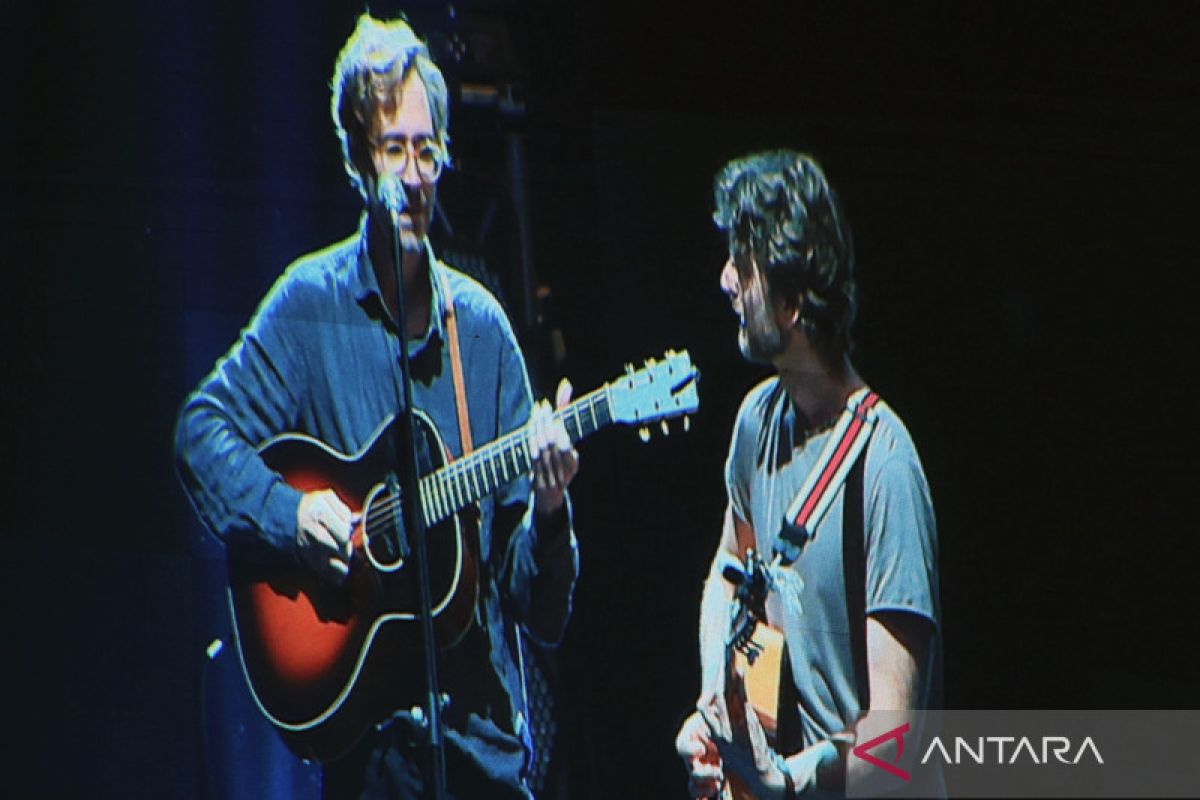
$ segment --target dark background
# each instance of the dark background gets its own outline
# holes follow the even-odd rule
[[[1193,308],[1198,163],[1195,11],[1187,3],[939,4],[602,3],[581,7],[536,0],[460,4],[459,10],[507,26],[526,112],[519,120],[475,108],[452,112],[451,129],[463,169],[444,178],[448,219],[470,220],[449,201],[492,187],[504,130],[525,136],[534,264],[549,294],[542,327],[526,332],[531,362],[544,382],[566,373],[581,392],[667,347],[688,348],[704,375],[692,432],[642,444],[630,430],[608,430],[581,445],[582,470],[573,488],[583,568],[568,638],[556,657],[560,730],[557,783],[569,797],[684,797],[684,779],[670,742],[697,690],[696,607],[724,505],[720,470],[739,398],[764,373],[740,361],[732,317],[716,286],[724,248],[710,221],[712,175],[724,161],[753,149],[786,145],[814,153],[839,191],[857,239],[861,295],[856,364],[906,420],[923,456],[939,519],[948,708],[1196,708],[1194,561]],[[243,793],[312,792],[311,772],[287,764],[253,715],[229,710],[246,701],[228,648],[209,663],[203,648],[224,630],[218,550],[202,537],[172,470],[171,431],[182,397],[227,347],[285,263],[352,232],[360,202],[344,178],[328,112],[328,76],[361,5],[321,3],[167,3],[22,5],[5,11],[0,233],[5,275],[5,364],[4,684],[15,712],[0,760],[0,784],[17,796],[201,797],[244,775]],[[550,328],[567,344],[562,364],[541,358]],[[436,19],[444,5],[410,7]]]

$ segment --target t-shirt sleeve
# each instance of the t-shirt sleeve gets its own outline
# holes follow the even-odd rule
[[[929,619],[935,626],[939,624],[936,602],[937,592],[937,542],[936,523],[928,485],[918,461],[911,454],[890,454],[882,463],[869,492],[866,521],[866,612],[908,611]]]
[[[752,522],[750,493],[753,470],[753,433],[750,429],[752,425],[748,401],[743,403],[736,419],[724,471],[727,494],[734,514],[743,521]]]

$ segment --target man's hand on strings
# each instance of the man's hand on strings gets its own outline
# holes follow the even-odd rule
[[[558,511],[563,505],[566,490],[578,471],[578,454],[572,444],[561,419],[556,419],[548,402],[544,400],[535,404],[532,415],[532,426],[530,441],[534,456],[535,507],[538,513],[544,516],[548,516]],[[572,385],[564,378],[558,385],[555,402],[557,408],[562,409],[571,401]]]
[[[300,500],[297,512],[297,548],[302,561],[322,579],[336,585],[343,583],[348,575],[352,548],[350,538],[355,522],[353,513],[331,489],[306,492]]]
[[[725,779],[720,756],[710,734],[709,727],[697,711],[692,714],[683,722],[675,741],[675,747],[678,754],[684,761],[689,780],[688,788],[690,797],[698,799],[716,797],[722,788]]]
[[[724,693],[715,693],[697,705],[697,713],[704,723],[726,773],[738,777],[757,800],[773,800],[783,797],[786,785],[784,776],[771,749],[765,732],[755,712],[748,701],[744,678],[740,671],[727,667]]]

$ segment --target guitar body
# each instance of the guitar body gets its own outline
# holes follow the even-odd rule
[[[239,654],[254,701],[293,751],[303,758],[328,761],[346,753],[370,727],[394,711],[422,703],[425,689],[418,579],[402,523],[402,507],[413,499],[425,523],[435,635],[440,649],[454,647],[470,629],[478,596],[478,500],[533,471],[532,424],[510,432],[450,464],[437,429],[426,415],[413,411],[419,451],[426,454],[416,498],[401,499],[398,488],[382,482],[394,469],[394,422],[381,427],[361,453],[344,455],[310,436],[286,433],[259,448],[264,463],[300,491],[332,489],[359,518],[352,536],[353,551],[348,578],[339,588],[325,583],[297,562],[266,564],[231,558],[229,600]],[[553,413],[574,442],[610,423],[646,425],[695,412],[699,405],[697,373],[687,353],[668,352],[662,361],[651,360]]]
[[[342,455],[309,436],[289,435],[272,440],[261,452],[265,463],[301,492],[330,488],[361,518],[352,536],[354,551],[347,580],[338,588],[322,581],[303,565],[267,565],[231,560],[229,598],[240,658],[255,701],[294,752],[303,758],[328,761],[348,751],[368,728],[392,711],[422,702],[424,684],[416,564],[393,548],[381,546],[382,536],[368,532],[373,528],[395,532],[391,515],[400,513],[379,481],[392,469],[390,453],[395,423],[383,428],[360,455]],[[477,596],[477,508],[473,504],[426,530],[435,634],[440,648],[453,647],[469,629]],[[433,423],[418,411],[413,419],[435,469],[445,463],[445,448]]]
[[[753,664],[741,651],[735,654],[736,667],[743,672],[748,700],[768,736],[773,740],[776,733],[784,638],[782,631],[765,623],[759,623],[752,639],[759,649]]]
[[[746,706],[742,707],[730,695],[725,698],[732,718],[742,714],[755,714],[770,744],[774,746],[778,726],[780,681],[785,638],[783,632],[767,623],[766,598],[773,585],[765,561],[754,551],[752,530],[743,522],[731,516],[730,520],[739,544],[740,560],[723,568],[722,573],[733,585],[733,610],[725,654],[726,686],[737,672],[742,674],[746,695]],[[755,800],[755,796],[737,774],[728,773],[719,800]]]
[[[750,708],[757,716],[770,741],[774,742],[777,727],[779,688],[781,674],[784,637],[782,631],[765,623],[758,623],[753,634],[756,656],[752,663],[741,650],[731,653],[735,666],[743,673]],[[735,775],[729,774],[719,800],[757,800],[747,786]]]

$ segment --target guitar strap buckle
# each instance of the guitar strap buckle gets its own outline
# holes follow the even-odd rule
[[[780,532],[773,545],[773,552],[781,566],[788,566],[798,559],[804,547],[812,536],[803,524],[795,524],[785,517],[782,522]]]

